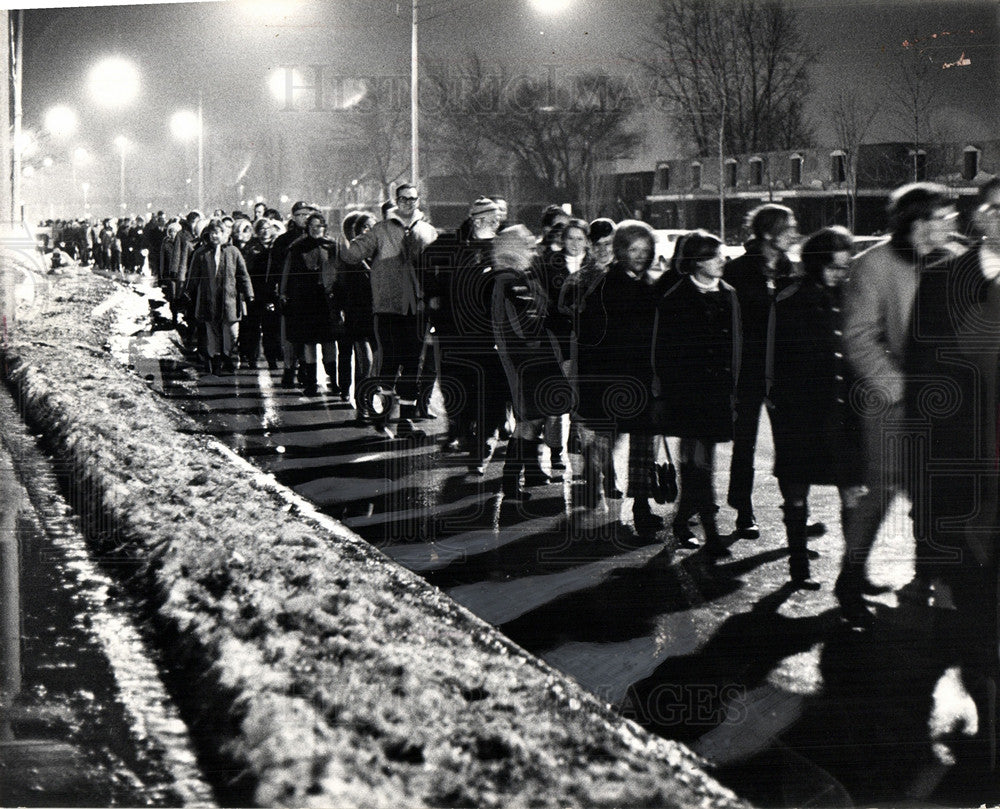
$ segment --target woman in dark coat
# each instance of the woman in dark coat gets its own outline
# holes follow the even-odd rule
[[[325,238],[326,220],[320,213],[312,213],[306,221],[306,233],[290,246],[284,265],[280,289],[288,342],[301,347],[300,356],[304,357],[302,379],[305,395],[314,397],[318,392],[316,344],[321,344],[324,357],[335,356],[337,336],[343,332],[343,324],[339,310],[332,311],[325,289],[334,285],[336,275],[337,245]],[[330,385],[337,384],[335,376]],[[338,322],[333,322],[333,314]]]
[[[572,409],[573,396],[546,328],[549,300],[546,287],[533,262],[534,239],[524,226],[516,225],[501,232],[493,241],[493,265],[492,324],[502,366],[508,383],[517,424],[508,444],[502,476],[502,490],[506,499],[521,500],[529,496],[521,488],[520,478],[523,470],[525,487],[549,482],[539,464],[537,454],[541,433],[546,417],[559,415]]]
[[[676,538],[689,547],[693,546],[687,520],[697,513],[705,533],[705,551],[712,559],[730,555],[718,535],[713,481],[716,444],[733,440],[734,394],[739,372],[741,314],[734,289],[721,280],[724,264],[719,238],[700,230],[687,235],[677,248],[680,252],[675,265],[681,276],[665,275],[674,281],[657,306],[653,343],[654,394],[657,422],[665,435],[680,437],[680,498],[672,527]]]
[[[613,241],[614,261],[582,301],[576,320],[577,385],[579,396],[577,411],[584,453],[584,501],[586,505],[595,505],[601,489],[600,477],[610,466],[614,442],[621,433],[629,433],[628,496],[634,498],[633,513],[635,532],[641,536],[654,533],[663,521],[652,513],[649,501],[652,496],[654,460],[654,430],[650,413],[652,373],[647,346],[651,345],[656,308],[662,289],[651,274],[655,252],[655,237],[649,226],[639,221],[624,221],[617,226]]]
[[[240,219],[234,223],[232,236],[233,242],[243,255],[252,284],[257,294],[252,305],[248,306],[247,315],[241,322],[239,340],[241,359],[249,369],[256,370],[260,351],[264,298],[261,292],[265,286],[267,265],[267,250],[254,234],[253,224],[247,219]]]
[[[332,286],[327,289],[328,294],[336,296],[344,315],[344,339],[353,345],[354,379],[354,404],[359,420],[366,418],[359,395],[363,381],[371,375],[375,347],[374,318],[369,264],[365,260],[356,264],[338,263],[335,290]],[[344,218],[342,225],[343,246],[372,228],[377,220],[370,212],[352,212]],[[342,388],[342,396],[348,392]]]
[[[828,227],[812,235],[802,247],[803,276],[779,282],[770,314],[766,355],[766,401],[773,429],[775,452],[774,472],[782,494],[792,582],[802,589],[818,589],[820,585],[810,578],[806,528],[808,492],[811,484],[837,485],[840,491],[842,528],[846,527],[863,485],[863,460],[860,419],[850,406],[849,392],[853,380],[841,348],[841,290],[851,256],[852,236],[844,227]]]
[[[225,229],[219,220],[213,220],[206,229],[207,244],[194,254],[186,288],[192,300],[193,318],[204,324],[207,354],[211,373],[236,370],[236,348],[239,321],[254,298],[253,287],[242,255],[236,247],[224,243]]]

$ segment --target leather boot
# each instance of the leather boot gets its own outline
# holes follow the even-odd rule
[[[306,396],[314,396],[318,394],[317,367],[317,363],[312,363],[300,362],[299,364],[303,387],[303,394]]]
[[[338,368],[336,362],[325,362],[324,367],[329,379],[328,378],[327,390],[330,396],[335,396],[341,395],[341,390],[338,384],[337,379]]]
[[[523,464],[524,468],[525,486],[529,487],[541,485],[546,485],[551,482],[549,478],[542,469],[539,462],[538,453],[540,442],[522,439],[521,441]]]
[[[790,578],[792,583],[797,589],[812,590],[820,589],[821,584],[811,578],[807,546],[807,514],[804,506],[784,506],[785,515],[784,520],[786,529],[789,552]]]
[[[525,446],[526,442],[519,438],[511,438],[508,442],[502,474],[502,490],[505,500],[516,501],[526,500],[531,496],[521,488],[520,482],[521,472],[524,465]]]

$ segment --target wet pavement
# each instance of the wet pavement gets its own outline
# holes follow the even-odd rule
[[[874,600],[879,618],[874,632],[856,633],[841,625],[831,591],[842,551],[837,490],[818,486],[810,498],[811,519],[824,521],[831,530],[809,543],[818,554],[812,573],[824,584],[820,593],[794,591],[787,586],[787,558],[776,483],[769,473],[772,457],[768,425],[762,424],[756,502],[763,538],[730,542],[733,558],[712,566],[700,550],[676,550],[667,531],[642,540],[631,529],[631,501],[607,501],[591,512],[574,506],[574,481],[535,487],[527,504],[505,504],[499,494],[504,441],[483,476],[471,473],[467,456],[442,452],[445,418],[440,415],[419,424],[422,435],[392,438],[354,422],[354,410],[331,395],[308,398],[279,386],[280,372],[241,370],[230,376],[207,375],[180,358],[178,339],[165,320],[128,332],[127,361],[154,389],[197,420],[199,427],[278,479],[534,653],[651,730],[685,742],[720,766],[718,777],[742,795],[765,806],[975,805],[1000,799],[995,777],[979,775],[975,746],[951,768],[934,755],[927,730],[933,687],[947,665],[932,632],[941,611],[901,603],[893,592]],[[896,501],[871,558],[871,579],[897,590],[913,573],[912,542],[905,500]],[[717,457],[716,491],[725,492],[729,455],[724,446]],[[615,457],[620,482],[625,481],[626,447],[619,445]],[[723,508],[719,524],[725,530],[734,516]],[[656,508],[669,525],[672,506]],[[569,466],[580,469],[580,457],[569,454]],[[139,300],[157,297],[146,289]],[[431,410],[443,412],[438,398]]]

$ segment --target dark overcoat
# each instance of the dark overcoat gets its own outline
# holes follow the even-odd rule
[[[326,292],[327,287],[334,288],[336,284],[337,247],[334,242],[324,239],[317,239],[307,235],[297,240],[289,247],[281,282],[281,293],[285,301],[283,312],[285,319],[286,336],[289,342],[311,344],[332,342],[343,332],[343,321],[339,308],[331,308],[331,302]]]
[[[996,570],[998,533],[1000,431],[997,419],[1000,412],[1000,283],[985,279],[981,264],[981,248],[977,247],[959,257],[926,269],[920,276],[911,323],[911,335],[906,353],[905,405],[908,420],[921,439],[916,443],[923,455],[913,461],[919,473],[910,488],[916,515],[927,515],[935,544],[959,551],[955,563],[941,566],[944,574]]]
[[[491,297],[492,320],[495,342],[509,386],[514,413],[518,420],[527,421],[569,412],[575,405],[573,392],[559,364],[558,348],[546,328],[549,299],[544,283],[532,267],[524,271],[500,268],[493,271],[493,289]]]
[[[620,263],[614,263],[591,287],[588,294],[578,304],[575,326],[579,400],[577,414],[588,423],[614,424],[620,432],[649,431],[652,427],[650,417],[652,374],[650,354],[657,303],[664,291],[658,282],[649,280],[648,276],[634,277]]]
[[[858,485],[863,482],[864,467],[860,418],[849,400],[854,378],[844,357],[841,335],[842,319],[839,290],[822,287],[806,277],[780,281],[769,318],[766,360],[767,400],[775,445],[774,475],[782,481],[810,484]]]
[[[735,290],[723,281],[715,292],[702,292],[688,276],[684,276],[661,296],[656,309],[652,356],[654,379],[655,412],[658,429],[666,435],[717,442],[727,442],[733,439],[734,400],[735,388],[740,372],[741,330],[740,309]]]
[[[220,252],[219,266],[216,267],[215,250],[210,246],[195,253],[187,281],[187,289],[192,298],[194,315],[199,321],[232,323],[240,320],[245,311],[245,303],[254,297],[253,287],[242,255],[238,249],[231,245],[222,245]]]

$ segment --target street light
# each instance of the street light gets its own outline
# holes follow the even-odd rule
[[[61,139],[69,136],[76,130],[77,122],[77,117],[74,111],[65,105],[58,105],[51,108],[45,113],[44,122],[45,129],[54,137]]]
[[[129,143],[128,139],[123,135],[119,135],[114,142],[120,151],[120,205],[123,211],[126,209],[125,189],[125,156]]]
[[[132,101],[139,92],[139,72],[133,63],[121,57],[111,56],[103,59],[94,66],[89,73],[88,80],[91,95],[102,107],[121,107]]]
[[[88,192],[89,192],[90,185],[88,182],[84,182],[80,185],[83,192],[84,208],[85,212],[89,212]]]

